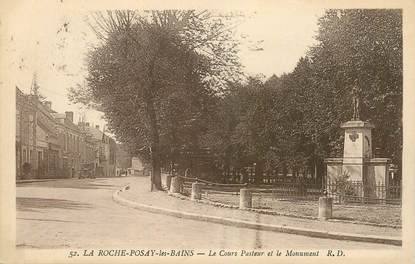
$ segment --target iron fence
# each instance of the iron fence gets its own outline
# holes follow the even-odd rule
[[[273,170],[264,171],[258,175],[254,167],[247,167],[240,169],[230,169],[222,171],[222,179],[224,183],[241,183],[258,184],[262,184],[273,185],[279,183],[290,183],[300,181],[304,182],[308,184],[321,184],[321,179],[316,176],[314,171],[313,173],[308,169],[285,171],[275,169]]]
[[[399,182],[391,183],[387,185],[384,183],[379,182],[375,184],[365,184],[361,181],[333,181],[327,180],[325,187],[328,196],[333,198],[335,203],[356,203],[369,204],[373,203],[380,204],[392,204],[401,205],[401,183]]]
[[[186,195],[190,193],[192,183],[197,181],[203,185],[203,193],[207,196],[210,194],[239,194],[240,188],[249,188],[254,195],[258,195],[258,194],[276,199],[316,200],[322,195],[322,189],[320,184],[298,181],[294,182],[280,181],[276,181],[272,184],[253,184],[249,183],[241,184],[237,183],[235,184],[225,183],[227,184],[220,183],[216,183],[197,178],[185,177],[180,176],[183,186],[183,191]]]
[[[189,194],[190,192],[192,183],[196,181],[203,184],[203,192],[207,197],[211,194],[238,194],[241,188],[249,188],[254,195],[260,195],[274,199],[281,200],[300,200],[315,201],[323,195],[333,197],[334,203],[341,204],[384,204],[401,205],[401,186],[400,182],[387,185],[379,183],[369,188],[359,181],[328,181],[323,185],[317,182],[298,179],[289,181],[277,179],[271,183],[267,182],[263,183],[218,183],[196,178],[184,177],[180,177],[183,182],[183,192]]]

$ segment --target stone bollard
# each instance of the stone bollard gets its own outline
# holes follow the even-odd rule
[[[181,181],[179,177],[176,176],[171,178],[171,183],[169,191],[172,193],[180,193],[181,189]]]
[[[242,188],[244,189],[240,189],[240,199],[239,208],[242,209],[247,208],[251,208],[252,206],[252,194],[250,190],[248,189]]]
[[[203,185],[197,182],[193,182],[195,183],[192,183],[191,200],[200,200],[201,198],[202,186]]]
[[[325,197],[325,196],[319,198],[319,205],[318,216],[319,220],[326,220],[331,218],[332,216],[332,208],[333,198],[331,197]]]
[[[170,175],[166,175],[166,184],[168,191],[170,189],[172,176]]]

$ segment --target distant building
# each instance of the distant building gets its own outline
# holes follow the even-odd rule
[[[66,178],[78,176],[83,164],[93,165],[95,176],[114,176],[116,165],[116,141],[100,130],[98,126],[94,128],[90,127],[88,123],[80,123],[77,125],[73,123],[73,112],[68,111],[63,114],[58,113],[52,110],[52,103],[48,101],[41,102],[38,96],[34,95],[26,95],[20,89],[16,87],[16,180],[35,178]]]
[[[17,87],[16,92],[16,170],[17,178],[23,178],[23,175],[40,178],[54,178],[59,172],[59,148],[57,134],[55,127],[55,121],[50,111],[50,102],[41,103],[35,95],[24,95]]]
[[[132,167],[128,168],[128,174],[131,175],[144,175],[145,165],[139,157],[132,157],[131,160],[131,166]]]
[[[73,177],[77,176],[80,169],[81,153],[81,146],[83,139],[83,134],[79,127],[73,123],[73,113],[68,111],[64,114],[54,113],[54,116],[56,120],[56,127],[58,135],[60,148],[61,152],[61,165],[63,177]]]
[[[126,173],[128,168],[131,168],[132,164],[132,160],[131,159],[132,157],[122,144],[117,144],[116,156],[116,160],[117,176],[119,176],[123,173]]]
[[[83,135],[83,139],[80,151],[81,151],[81,165],[84,164],[84,165],[89,164],[93,164],[94,169],[99,163],[99,149],[97,146],[96,142],[92,136],[91,134],[90,134],[86,131],[82,129],[82,126],[80,126]]]
[[[33,153],[35,152],[36,144],[35,137],[36,139],[36,134],[35,130],[36,126],[35,119],[35,105],[31,101],[28,96],[24,94],[16,86],[16,173],[17,179],[23,179],[23,175],[29,175],[32,171],[32,164],[36,163],[33,157]]]
[[[37,167],[35,162],[35,169],[37,169],[38,177],[53,178],[57,176],[60,171],[59,160],[61,155],[60,152],[60,147],[58,141],[58,134],[56,128],[56,123],[54,118],[51,112],[51,102],[47,101],[43,103],[35,99],[33,99],[36,105],[35,119],[36,121],[36,137],[37,155],[34,156],[37,158]]]
[[[97,155],[95,160],[96,176],[99,177],[107,177],[116,175],[116,144],[115,140],[110,137],[100,130],[97,124],[94,128],[88,123],[79,123],[78,125],[84,133],[89,134],[91,137],[87,139],[91,142],[95,149]]]
[[[132,169],[136,170],[137,171],[142,171],[144,169],[144,165],[140,158],[136,157],[132,157]]]

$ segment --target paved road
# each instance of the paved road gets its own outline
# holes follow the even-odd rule
[[[72,179],[44,182],[22,184],[17,186],[17,243],[18,247],[41,248],[87,248],[108,247],[184,249],[199,248],[203,249],[212,248],[258,248],[281,249],[297,248],[344,249],[398,249],[398,247],[374,244],[332,240],[239,228],[204,222],[182,219],[130,209],[117,204],[112,199],[112,193],[120,187],[137,179],[128,177],[123,178],[91,179]]]

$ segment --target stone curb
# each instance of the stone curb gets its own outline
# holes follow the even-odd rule
[[[41,182],[52,181],[63,180],[67,178],[61,178],[59,179],[38,179],[24,180],[20,180],[16,181],[16,184],[23,184],[28,183]]]
[[[146,205],[137,203],[121,197],[118,193],[125,191],[128,185],[119,190],[115,191],[112,196],[113,200],[119,204],[132,208],[154,213],[167,215],[182,218],[221,224],[230,226],[254,229],[259,230],[276,232],[300,235],[312,237],[332,239],[374,243],[386,244],[398,246],[402,246],[402,240],[391,237],[372,236],[347,233],[342,233],[323,231],[310,229],[276,225],[264,224],[242,220],[214,216],[202,215],[186,212]]]
[[[69,178],[60,178],[42,179],[36,179],[22,180],[18,180],[17,179],[16,184],[21,184],[39,182],[53,181],[64,180],[78,180],[95,179],[103,179],[116,178],[120,178],[120,176],[114,176],[110,177],[105,177],[87,178],[81,178],[81,179],[77,177]]]

